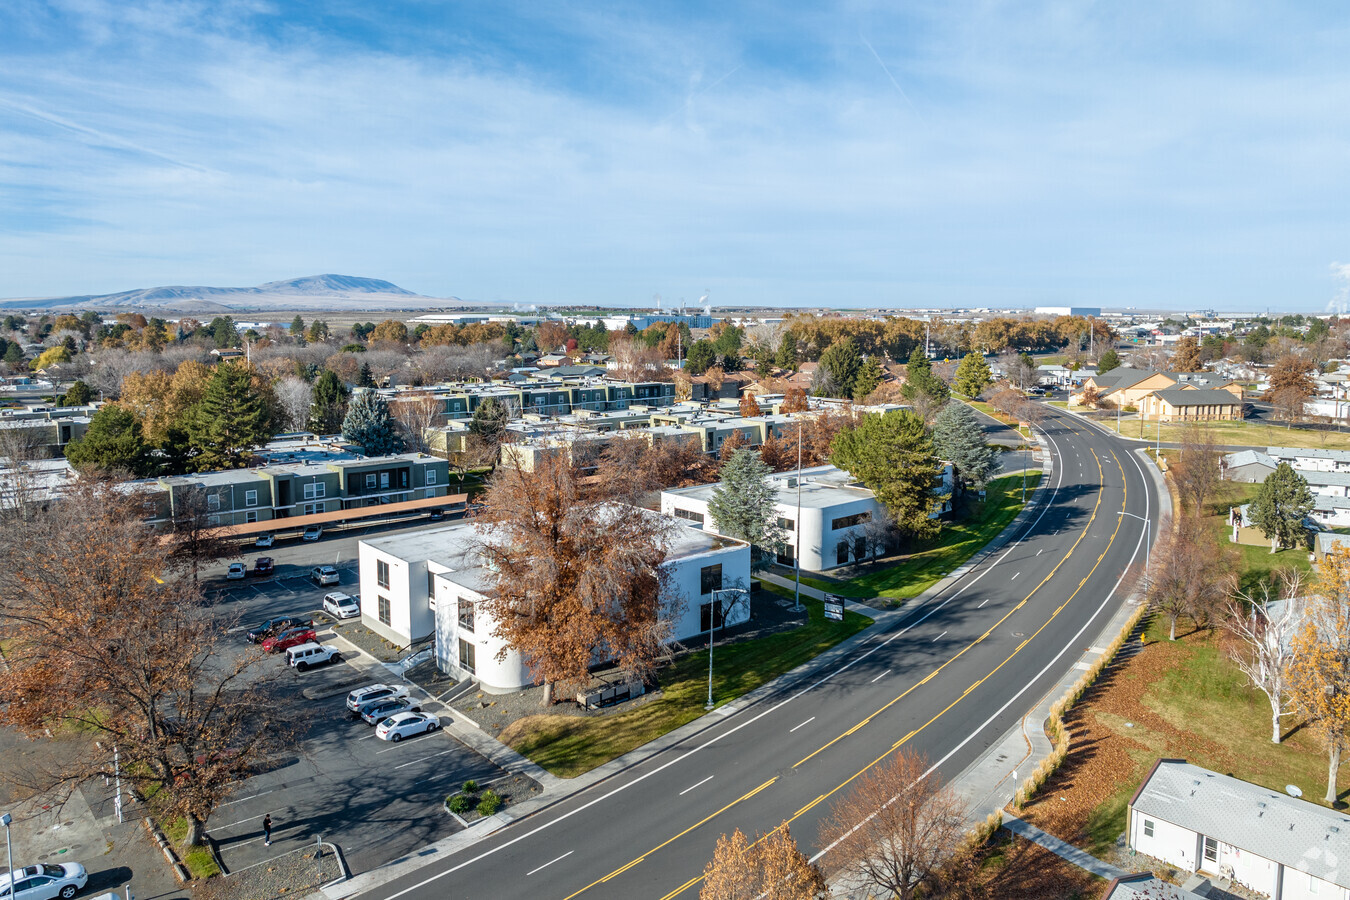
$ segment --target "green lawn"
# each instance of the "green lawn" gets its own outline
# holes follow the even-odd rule
[[[896,600],[906,600],[917,596],[974,555],[1007,526],[1022,508],[1022,478],[1020,474],[1000,477],[988,485],[986,502],[971,501],[969,515],[957,522],[944,525],[942,533],[935,544],[892,564],[881,564],[847,581],[840,581],[803,575],[802,584],[856,599],[884,597]],[[1026,480],[1027,496],[1031,495],[1042,477],[1041,473],[1029,473]]]
[[[660,699],[627,712],[599,718],[585,718],[544,714],[526,717],[505,728],[498,738],[554,774],[570,779],[640,746],[705,714],[708,682],[708,655],[705,649],[680,658],[658,674],[663,693]],[[713,696],[717,706],[723,705],[813,658],[871,624],[873,620],[849,609],[843,623],[824,620],[822,602],[802,597],[809,611],[809,622],[792,630],[714,649]],[[766,589],[789,597],[792,592],[766,583]]]
[[[180,818],[167,823],[163,827],[164,835],[169,841],[194,880],[209,878],[222,873],[209,849],[206,845],[195,845],[184,852],[180,844],[187,834],[187,821]]]
[[[1350,433],[1302,430],[1254,422],[1213,422],[1201,426],[1211,433],[1218,444],[1261,447],[1282,446],[1327,449],[1350,449]],[[1179,442],[1184,439],[1186,426],[1163,424],[1160,431],[1157,423],[1136,418],[1127,418],[1122,421],[1119,431],[1123,436],[1153,440],[1160,438],[1162,442]],[[1096,421],[1112,430],[1117,429],[1116,418],[1104,418]]]

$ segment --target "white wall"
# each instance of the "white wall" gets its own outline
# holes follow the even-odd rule
[[[435,627],[435,619],[428,602],[426,575],[426,563],[422,561],[409,562],[377,550],[362,542],[359,546],[359,577],[362,620],[364,625],[387,639],[403,645],[431,634]],[[376,562],[381,560],[389,563],[389,588],[378,586]],[[379,621],[379,597],[386,597],[390,602],[390,621],[388,625]]]
[[[1283,900],[1343,900],[1350,896],[1350,891],[1325,880],[1315,878],[1305,873],[1286,867],[1281,872],[1279,897]]]
[[[1186,871],[1197,871],[1199,839],[1195,832],[1138,812],[1132,812],[1130,843],[1137,851],[1170,863]],[[1146,836],[1145,821],[1153,822],[1153,837]]]

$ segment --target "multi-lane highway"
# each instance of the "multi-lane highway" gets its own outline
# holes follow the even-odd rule
[[[818,824],[855,777],[902,745],[922,752],[946,778],[958,774],[1023,715],[1084,652],[1127,592],[1119,584],[1128,565],[1144,556],[1144,517],[1156,518],[1159,498],[1130,446],[1048,406],[1043,430],[1055,461],[1042,504],[1018,537],[938,595],[866,638],[855,649],[647,761],[446,857],[364,894],[372,900],[467,898],[696,898],[699,878],[719,836],[732,830],[765,831],[789,820],[796,840],[811,854],[819,856]]]

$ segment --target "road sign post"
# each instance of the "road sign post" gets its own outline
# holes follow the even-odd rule
[[[827,593],[824,596],[824,618],[828,620],[839,621],[843,622],[844,616],[844,597],[835,594]]]

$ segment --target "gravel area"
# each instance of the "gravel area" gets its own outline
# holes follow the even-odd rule
[[[315,848],[309,847],[256,866],[198,884],[193,892],[194,900],[272,900],[289,897],[303,897],[317,890],[319,886],[343,875],[337,860],[327,847],[320,860],[315,859]]]
[[[500,796],[504,802],[498,811],[507,810],[512,806],[541,793],[542,789],[538,783],[525,775],[509,775],[497,780],[479,783],[477,793],[470,796],[475,800],[480,799],[485,791],[491,790]],[[470,825],[482,818],[475,808],[463,813],[452,815],[464,825]],[[463,792],[455,792],[452,796]]]
[[[349,619],[344,622],[332,624],[333,631],[382,662],[395,662],[405,654],[405,649],[396,645],[362,625],[360,619]],[[328,621],[327,617],[315,616],[317,628],[319,621]]]

